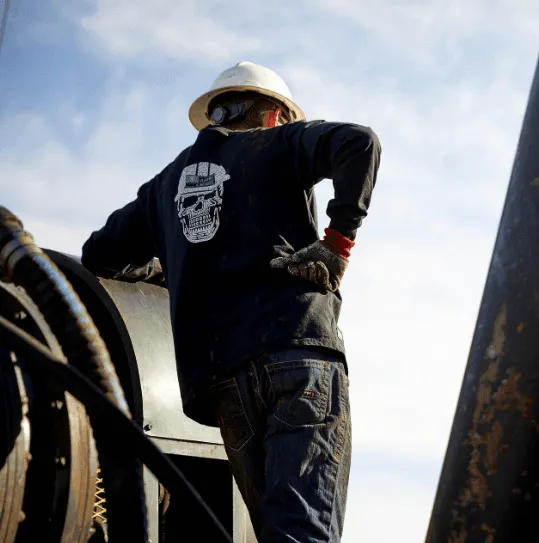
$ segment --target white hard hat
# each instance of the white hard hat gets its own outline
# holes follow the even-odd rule
[[[301,108],[293,101],[290,90],[282,78],[269,68],[247,61],[243,61],[219,74],[213,83],[209,91],[198,98],[192,105],[189,111],[189,118],[194,127],[199,131],[210,124],[208,106],[214,98],[222,94],[233,91],[254,91],[273,98],[282,103],[288,108],[291,116],[291,121],[305,120],[305,115]]]

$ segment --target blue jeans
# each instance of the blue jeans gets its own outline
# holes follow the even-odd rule
[[[348,378],[339,356],[312,349],[297,348],[268,354],[250,362],[232,378],[219,382],[211,388],[210,397],[219,425],[232,472],[245,502],[259,543],[335,543],[341,540],[345,512],[351,456],[351,424],[348,391]]]

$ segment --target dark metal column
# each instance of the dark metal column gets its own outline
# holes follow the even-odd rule
[[[427,543],[523,543],[539,539],[539,61],[531,90],[487,280],[434,505],[427,537]]]

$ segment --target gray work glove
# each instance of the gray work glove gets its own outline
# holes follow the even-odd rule
[[[348,261],[334,252],[322,241],[318,240],[310,245],[288,256],[275,258],[270,262],[270,266],[274,269],[287,269],[290,274],[307,280],[328,291],[334,292],[338,289],[345,271],[348,265]]]

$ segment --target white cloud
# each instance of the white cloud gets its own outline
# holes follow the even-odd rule
[[[473,2],[458,0],[449,3],[442,0],[382,0],[371,4],[364,0],[316,0],[311,4],[327,17],[328,26],[332,24],[345,26],[352,25],[364,32],[377,45],[376,50],[364,48],[365,53],[371,55],[384,51],[394,53],[401,61],[406,61],[433,74],[442,75],[464,61],[472,49],[475,54],[488,56],[489,50],[497,50],[497,42],[501,42],[508,48],[529,48],[534,55],[536,48],[537,22],[539,18],[539,5],[532,0],[504,0],[493,3],[487,0],[477,0]]]
[[[23,222],[25,230],[31,233],[38,246],[47,249],[51,249],[76,256],[80,256],[81,247],[88,237],[89,233],[89,228],[84,226],[79,227],[67,226],[64,221],[43,220],[39,220],[27,215],[19,215]],[[12,209],[13,212],[17,213],[17,209]]]
[[[158,89],[139,84],[126,85],[116,81],[99,110],[94,111],[91,119],[86,115],[72,115],[70,107],[66,106],[62,115],[45,113],[39,114],[21,113],[6,121],[1,146],[0,165],[3,175],[0,184],[4,205],[12,206],[14,212],[38,221],[48,221],[56,233],[68,224],[74,229],[85,228],[88,233],[99,226],[113,210],[135,197],[137,188],[156,174],[178,154],[188,141],[182,142],[176,131],[179,104],[182,100],[181,93],[170,89],[170,95],[164,105],[159,102]],[[147,111],[151,106],[153,123],[159,120],[160,132],[148,139],[148,124]],[[68,239],[70,248],[75,239],[78,244],[81,238],[72,236],[57,238],[55,233],[54,241],[60,239],[63,245]],[[72,139],[78,136],[81,140],[80,145],[73,145]],[[64,120],[63,125],[58,127],[58,116]],[[81,137],[80,133],[84,128],[85,134]]]
[[[246,0],[204,3],[188,0],[179,4],[169,0],[156,0],[150,3],[139,0],[96,0],[88,3],[85,10],[61,7],[79,25],[90,48],[99,48],[109,60],[117,57],[159,62],[165,59],[194,60],[201,64],[230,62],[254,55],[264,58],[316,58],[318,62],[332,65],[337,69],[355,68],[359,65],[368,66],[371,72],[380,70],[380,64],[397,59],[400,65],[427,71],[431,75],[442,76],[463,65],[470,51],[483,56],[481,62],[502,61],[503,51],[514,58],[516,53],[533,56],[536,49],[536,24],[539,19],[539,6],[532,0],[503,0],[494,4],[485,0],[469,3],[464,0],[448,3],[441,0],[382,0],[373,4],[364,0],[302,0],[292,3],[280,0],[267,4],[254,4]]]
[[[254,34],[247,36],[235,31],[212,15],[210,10],[200,3],[192,0],[185,0],[180,3],[171,2],[167,0],[156,0],[149,2],[138,0],[98,0],[94,11],[80,19],[81,28],[101,47],[105,49],[105,54],[127,57],[152,56],[162,55],[175,59],[203,58],[218,61],[229,60],[239,53],[259,51],[263,44]]]

